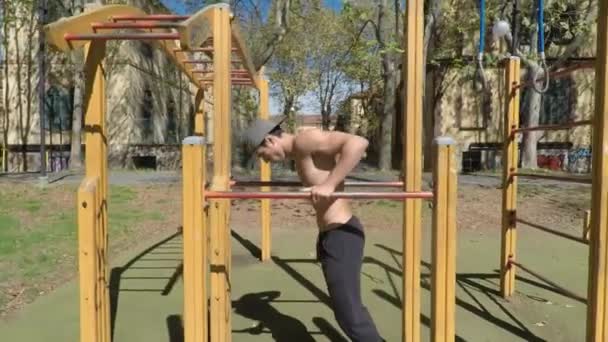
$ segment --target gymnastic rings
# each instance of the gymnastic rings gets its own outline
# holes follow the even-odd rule
[[[533,78],[533,88],[536,92],[540,94],[544,94],[548,91],[550,83],[550,74],[546,62],[546,61],[543,57],[541,60],[541,66],[537,69]],[[543,80],[542,85],[540,81],[541,76],[545,80]]]
[[[487,89],[488,83],[485,71],[483,65],[483,55],[479,54],[474,80],[474,84],[475,90],[479,92],[483,91]]]

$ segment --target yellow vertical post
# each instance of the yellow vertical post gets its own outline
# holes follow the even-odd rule
[[[261,216],[262,236],[261,261],[266,261],[270,259],[271,253],[271,227],[270,204],[270,199],[261,199]],[[260,100],[259,109],[259,117],[262,119],[269,119],[269,96],[268,81],[265,77],[261,77],[259,83]],[[270,164],[260,159],[260,177],[261,181],[270,181],[271,177],[271,171]],[[262,191],[269,191],[270,187],[262,187]]]
[[[420,0],[407,1],[405,28],[405,47],[403,75],[406,93],[405,95],[403,139],[403,155],[404,191],[420,191],[422,180],[422,129],[423,67],[423,39],[424,1]],[[403,299],[402,322],[402,338],[404,342],[416,342],[420,340],[420,284],[421,204],[420,200],[406,200],[404,204],[403,229]]]
[[[444,137],[435,139],[435,158],[433,174],[434,185],[432,245],[431,304],[431,341],[440,342],[455,341],[455,315],[456,255],[456,210],[457,188],[457,174],[453,146],[454,142],[451,138]]]
[[[585,210],[585,212],[583,220],[583,233],[582,239],[588,242],[590,238],[591,217],[591,210]]]
[[[505,108],[503,162],[503,184],[502,215],[501,254],[501,261],[500,265],[501,275],[501,296],[506,297],[513,295],[515,287],[515,268],[510,264],[510,260],[515,260],[516,254],[516,218],[517,196],[517,178],[513,176],[518,167],[518,143],[517,136],[513,132],[519,125],[519,104],[520,92],[518,86],[520,79],[520,59],[517,57],[511,57],[507,62],[505,78],[505,99],[506,103]]]
[[[203,212],[204,198],[205,162],[205,138],[198,136],[184,138],[182,150],[183,162],[183,261],[184,293],[184,338],[186,342],[207,342],[207,290],[206,285],[207,227]]]
[[[109,301],[107,247],[108,242],[107,227],[107,140],[105,118],[105,77],[102,65],[105,54],[106,44],[102,41],[93,41],[85,46],[85,142],[86,146],[85,165],[86,178],[99,178],[98,199],[99,206],[98,221],[96,229],[97,251],[99,255],[98,296],[98,307],[97,326],[99,327],[100,341],[110,341],[110,318]]]
[[[204,100],[204,90],[200,87],[196,93],[194,105],[196,109],[194,121],[194,136],[203,136],[205,131],[205,123]]]
[[[214,146],[213,178],[211,184],[211,189],[217,191],[225,191],[229,190],[231,158],[231,46],[230,9],[228,5],[217,5],[213,10],[212,28],[214,53],[213,58],[214,74],[213,78],[214,120],[213,138]],[[227,226],[228,214],[230,202],[226,200],[214,200],[210,202],[209,215],[212,253],[210,258],[211,266],[211,329],[211,342],[230,342],[231,338],[230,319],[231,314],[230,289],[230,272],[229,268],[230,260],[230,231]]]
[[[608,305],[607,301],[608,287],[608,147],[608,93],[607,89],[608,77],[608,2],[599,1],[598,8],[596,63],[595,110],[593,131],[593,168],[591,221],[589,251],[587,325],[586,342],[592,342],[608,341]]]
[[[97,305],[99,300],[98,275],[97,232],[97,216],[99,208],[98,197],[98,192],[99,182],[97,177],[93,178],[85,178],[80,187],[78,193],[78,209],[79,269],[80,309],[80,341],[84,341],[99,342],[100,341],[98,311]]]

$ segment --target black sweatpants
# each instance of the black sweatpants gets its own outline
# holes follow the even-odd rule
[[[317,256],[321,264],[335,317],[339,325],[346,335],[354,342],[378,342],[382,340],[368,311],[362,304],[360,284],[360,275],[363,258],[365,239],[363,228],[359,220],[354,215],[348,222],[336,228],[320,233],[317,243]]]

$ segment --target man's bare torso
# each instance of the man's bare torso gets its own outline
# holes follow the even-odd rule
[[[340,155],[325,155],[321,154],[303,155],[299,154],[295,158],[296,169],[303,184],[308,187],[321,184],[325,181],[336,164]],[[312,204],[316,212],[318,226],[321,231],[328,230],[345,223],[352,217],[352,212],[348,200],[341,199],[327,201],[320,204]],[[336,187],[335,191],[341,191],[345,188],[343,183]]]

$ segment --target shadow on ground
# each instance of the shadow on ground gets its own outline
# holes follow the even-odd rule
[[[528,329],[503,303],[500,293],[496,290],[500,275],[496,271],[492,273],[465,273],[457,274],[457,285],[469,298],[456,298],[456,305],[493,324],[499,328],[504,329],[521,338],[528,341],[545,341]],[[377,265],[385,271],[390,284],[393,290],[389,293],[381,289],[372,290],[377,296],[398,308],[402,308],[402,300],[399,295],[393,276],[401,278],[403,274],[400,260],[401,252],[381,244],[375,244],[376,247],[387,252],[396,264],[396,267],[370,256],[364,257],[364,263]],[[293,265],[301,263],[317,263],[316,259],[285,259],[273,255],[272,260],[276,266],[289,275],[312,294],[321,302],[330,307],[329,298],[325,292],[312,282],[298,272]],[[244,237],[233,231],[232,236],[255,257],[260,257],[260,248]],[[488,297],[483,300],[489,300],[499,307],[504,314],[509,317],[509,321],[496,317],[487,309],[483,305],[480,297]],[[427,271],[421,274],[421,287],[430,292],[430,264],[423,261],[421,266]],[[527,278],[518,276],[518,281],[522,281],[546,290],[561,293],[559,290]],[[430,318],[425,315],[421,314],[421,322],[430,327]],[[465,341],[462,337],[456,336],[456,341]],[[324,333],[333,341],[332,334]],[[363,276],[372,277],[363,273]],[[336,330],[337,336],[341,335]],[[402,284],[399,279],[398,284]]]
[[[174,287],[177,281],[182,274],[183,268],[181,253],[173,252],[163,252],[168,248],[181,248],[181,244],[176,244],[175,240],[181,236],[180,231],[167,237],[147,248],[124,264],[124,265],[112,268],[110,275],[109,285],[111,316],[111,333],[114,338],[118,305],[121,292],[156,292],[163,296],[167,296]],[[174,269],[173,274],[169,277],[145,277],[141,276],[137,277],[125,277],[124,274],[128,269]],[[121,281],[126,280],[167,280],[166,285],[162,288],[121,288]],[[167,319],[171,341],[183,341],[183,330],[177,328],[181,321],[180,316],[169,316]],[[156,265],[146,262],[145,266],[134,265],[144,261],[156,261],[160,262],[169,261],[179,261],[178,267]],[[178,257],[144,258],[154,255],[168,255],[173,255],[178,254]],[[182,333],[182,340],[179,340],[177,333],[178,330]]]

